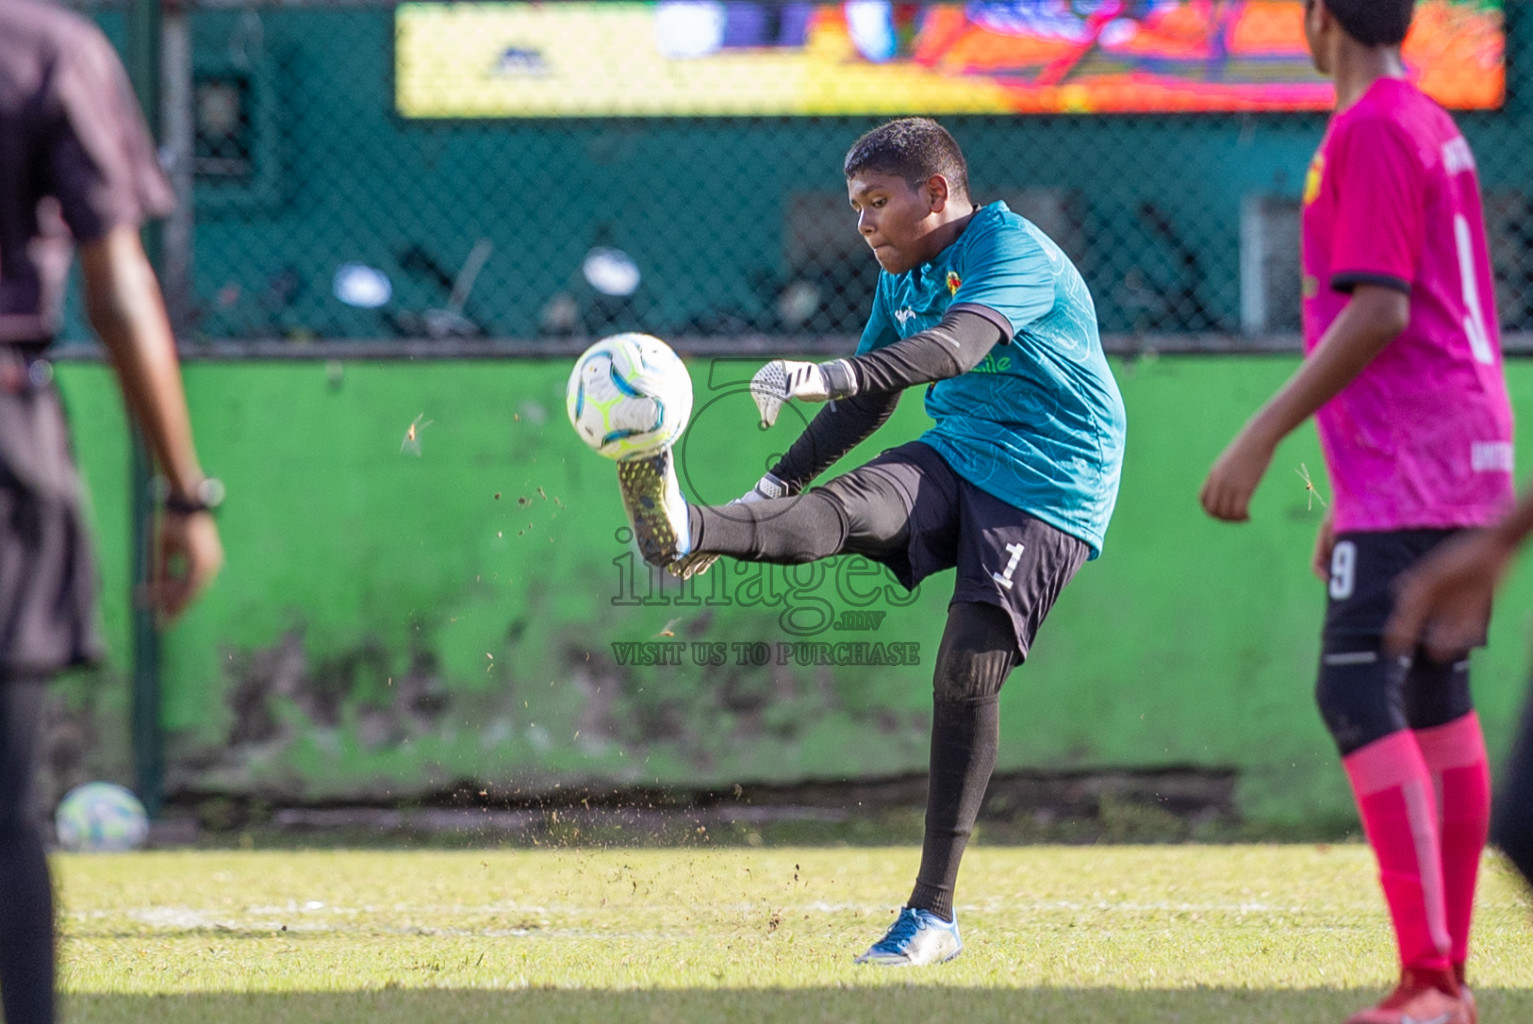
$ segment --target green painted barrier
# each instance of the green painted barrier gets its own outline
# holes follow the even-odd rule
[[[881,569],[857,558],[789,569],[721,562],[689,590],[646,569],[626,542],[612,466],[580,445],[563,416],[565,361],[191,364],[185,374],[204,462],[229,484],[221,521],[229,562],[223,577],[164,641],[167,793],[224,792],[284,800],[387,800],[423,795],[465,781],[504,792],[542,793],[557,784],[703,786],[871,776],[925,770],[930,672],[951,587],[944,575],[906,596]],[[1123,489],[1103,557],[1082,570],[1046,623],[1033,656],[1003,691],[1001,769],[1202,766],[1238,769],[1240,810],[1252,821],[1276,824],[1348,818],[1351,800],[1311,699],[1324,592],[1307,568],[1318,517],[1297,471],[1305,465],[1328,493],[1312,430],[1281,448],[1244,528],[1210,522],[1195,503],[1201,477],[1229,435],[1295,366],[1290,357],[1171,357],[1114,363],[1131,418]],[[108,372],[93,364],[59,368],[96,511],[113,660],[104,674],[68,681],[65,703],[90,738],[88,762],[98,773],[126,775],[128,632],[125,449],[119,400]],[[688,492],[711,503],[737,496],[797,434],[794,419],[762,433],[741,383],[755,364],[692,362],[698,409],[681,457]],[[1480,702],[1493,750],[1503,750],[1524,689],[1524,643],[1533,579],[1524,571],[1504,596],[1489,650],[1477,656]],[[848,465],[919,433],[926,422],[916,395]],[[1509,367],[1515,406],[1533,404],[1533,366]],[[402,445],[409,424],[423,414],[418,456]]]

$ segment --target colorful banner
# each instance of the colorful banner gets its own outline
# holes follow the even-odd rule
[[[1324,110],[1332,105],[1332,88],[1311,65],[1304,37],[1304,0],[1036,0],[965,3],[759,3],[686,1],[655,3],[405,3],[396,12],[396,104],[401,115],[413,118],[1073,113]],[[1499,108],[1505,95],[1504,0],[1421,0],[1404,53],[1414,76],[1429,94],[1451,109]]]

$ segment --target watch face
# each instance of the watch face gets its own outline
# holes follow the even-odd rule
[[[225,487],[222,481],[215,477],[206,477],[198,485],[196,492],[196,500],[209,509],[216,508],[222,504],[226,493]]]
[[[222,481],[215,477],[206,477],[193,486],[189,495],[183,497],[174,493],[169,482],[163,477],[155,477],[151,485],[154,497],[164,508],[172,512],[191,513],[215,509],[223,502],[226,490]]]

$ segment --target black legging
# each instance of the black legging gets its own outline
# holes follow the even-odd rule
[[[20,680],[0,678],[0,1003],[3,1007],[5,1024],[51,1024],[55,1019],[54,971],[55,955],[53,900],[43,838],[37,815],[35,781],[45,684],[39,679]]]
[[[1455,721],[1474,710],[1470,685],[1469,659],[1467,653],[1439,663],[1422,651],[1407,662],[1386,655],[1379,637],[1325,637],[1322,644],[1321,666],[1317,676],[1316,700],[1327,727],[1342,757],[1403,729],[1429,729]]]
[[[1524,709],[1520,730],[1493,803],[1494,813],[1492,840],[1500,847],[1529,884],[1533,886],[1533,689],[1529,691],[1528,702]]]

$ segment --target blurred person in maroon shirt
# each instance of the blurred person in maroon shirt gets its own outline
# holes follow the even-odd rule
[[[195,452],[176,351],[161,292],[139,237],[142,221],[168,213],[175,199],[156,161],[153,143],[121,63],[104,35],[90,21],[39,0],[0,0],[0,895],[0,998],[7,1024],[50,1024],[55,1019],[53,905],[40,821],[33,803],[44,687],[52,674],[97,659],[96,578],[67,430],[45,351],[57,332],[72,249],[79,249],[88,318],[112,358],[128,410],[150,449],[163,480],[150,598],[163,623],[172,620],[217,575],[224,557],[211,511],[222,487],[203,473]]]

